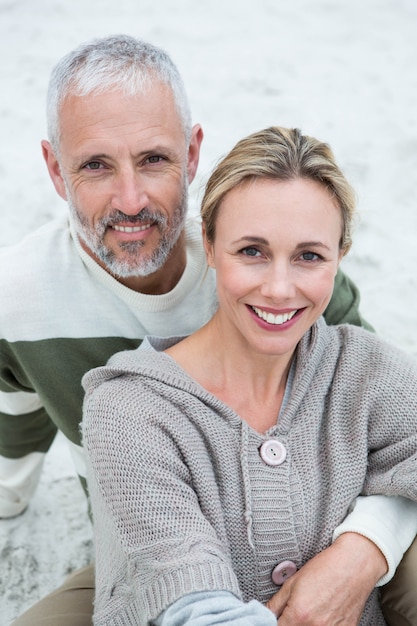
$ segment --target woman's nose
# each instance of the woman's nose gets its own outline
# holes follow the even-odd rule
[[[295,278],[291,267],[286,263],[271,263],[264,278],[264,281],[261,287],[261,294],[277,302],[283,301],[292,298],[296,293],[296,289]]]

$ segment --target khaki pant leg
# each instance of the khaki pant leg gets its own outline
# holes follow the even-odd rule
[[[37,603],[16,620],[10,626],[92,626],[94,590],[94,566],[90,565],[71,574],[60,587]]]
[[[381,588],[381,603],[383,612],[386,620],[389,626],[417,626],[417,537],[411,546],[404,556],[393,578],[388,584]]]

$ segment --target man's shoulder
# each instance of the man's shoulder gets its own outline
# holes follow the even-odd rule
[[[324,314],[326,321],[329,325],[347,323],[363,327],[369,330],[373,330],[372,326],[363,318],[359,310],[360,304],[360,296],[359,289],[351,279],[339,268],[335,278],[334,291],[330,302]]]
[[[18,242],[8,246],[0,247],[0,280],[2,284],[6,281],[11,280],[15,280],[21,274],[26,275],[30,274],[38,268],[44,265],[48,265],[52,266],[58,262],[70,240],[70,231],[67,217],[61,217],[45,224],[34,231],[28,234]]]
[[[185,223],[185,229],[187,245],[197,245],[202,248],[202,230],[201,221],[199,217],[195,216],[187,216]]]
[[[2,337],[8,337],[22,334],[22,329],[29,326],[37,320],[47,319],[47,314],[53,302],[60,301],[64,290],[70,289],[66,285],[71,283],[71,277],[74,273],[74,250],[66,220],[54,220],[29,234],[17,243],[0,249],[0,293],[4,305],[0,309],[0,325]],[[74,298],[74,288],[68,296]]]

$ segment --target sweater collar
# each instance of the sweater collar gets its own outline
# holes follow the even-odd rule
[[[69,221],[71,236],[76,250],[88,272],[99,282],[114,293],[132,309],[158,313],[177,306],[194,287],[196,283],[205,279],[205,273],[213,273],[207,266],[201,236],[201,229],[196,219],[187,218],[185,229],[186,237],[186,250],[187,254],[185,271],[177,284],[169,293],[157,295],[150,295],[141,293],[128,288],[118,281],[106,271],[89,255],[85,251],[80,242],[72,216],[70,214]]]

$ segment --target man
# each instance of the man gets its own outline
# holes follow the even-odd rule
[[[59,428],[69,440],[81,480],[85,477],[79,430],[83,397],[80,379],[88,369],[103,364],[114,352],[136,347],[146,334],[162,335],[187,334],[207,322],[216,305],[213,275],[207,271],[198,226],[186,221],[187,190],[196,173],[203,134],[200,125],[193,125],[180,74],[164,51],[122,35],[91,42],[64,57],[53,72],[48,93],[48,141],[42,141],[43,154],[56,192],[69,203],[69,220],[48,224],[14,247],[1,252],[0,260],[3,307],[0,317],[2,336],[0,347],[0,516],[9,517],[21,513],[27,505],[39,479],[44,456]],[[409,502],[377,498],[361,498],[331,548],[298,572],[276,596],[277,602],[310,608],[312,625],[326,616],[335,624],[334,615],[359,615],[364,600],[377,581],[389,579],[416,529]],[[90,625],[94,583],[92,565],[66,582],[63,587],[17,620],[16,625]],[[344,321],[365,325],[358,312],[358,292],[346,276],[339,272],[333,298],[325,315],[329,324]],[[397,544],[396,523],[400,517],[405,530],[403,543]],[[387,521],[386,526],[376,525],[382,514]],[[29,318],[21,303],[30,302]],[[322,594],[315,593],[319,574]],[[285,626],[285,607],[281,622]]]

